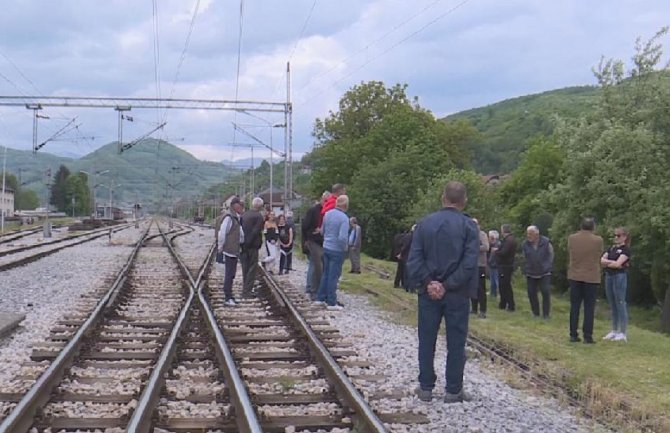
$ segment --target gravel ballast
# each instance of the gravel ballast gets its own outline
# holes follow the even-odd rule
[[[72,308],[83,295],[97,289],[111,285],[110,279],[118,273],[127,259],[142,230],[131,228],[113,234],[112,243],[105,237],[63,250],[18,268],[0,272],[0,285],[2,292],[0,299],[0,312],[25,313],[26,317],[16,332],[0,340],[0,388],[18,372],[22,363],[29,361],[31,346],[42,341],[49,335],[49,331],[65,313],[73,313]]]
[[[393,382],[394,388],[403,390],[406,396],[400,401],[400,407],[427,414],[431,424],[410,426],[392,425],[392,432],[548,432],[554,433],[608,431],[599,425],[575,415],[575,410],[561,405],[557,400],[514,389],[486,370],[494,367],[486,360],[467,359],[464,381],[466,391],[473,397],[471,402],[446,404],[442,401],[444,396],[444,365],[446,357],[445,340],[442,335],[438,340],[435,361],[436,372],[438,379],[431,403],[419,401],[413,393],[418,383],[418,363],[417,358],[418,338],[416,328],[393,323],[389,314],[376,308],[365,297],[338,292],[338,298],[346,307],[340,311],[329,311],[331,323],[340,330],[343,337],[353,341],[359,354],[374,362]],[[293,267],[297,269],[286,276],[277,277],[277,281],[290,284],[297,288],[304,288],[306,264],[294,257]],[[346,272],[343,278],[348,278]]]

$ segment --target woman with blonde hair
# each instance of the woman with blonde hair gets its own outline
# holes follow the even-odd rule
[[[627,335],[626,335],[628,319],[626,298],[627,294],[628,276],[628,269],[630,265],[631,251],[630,252],[631,237],[629,231],[623,227],[617,227],[614,231],[614,244],[605,252],[601,258],[601,264],[605,271],[605,282],[607,299],[611,309],[612,326],[611,331],[602,339],[616,341],[627,341]]]

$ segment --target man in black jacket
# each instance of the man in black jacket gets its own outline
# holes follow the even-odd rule
[[[257,196],[252,202],[252,208],[243,214],[242,219],[242,228],[244,235],[244,242],[241,249],[240,260],[243,276],[243,289],[242,296],[246,298],[254,296],[253,289],[253,284],[258,264],[258,251],[262,244],[262,235],[264,218],[260,211],[263,207],[263,200]]]
[[[319,286],[323,270],[323,264],[322,260],[323,254],[323,236],[320,230],[321,224],[321,211],[323,203],[330,197],[331,193],[326,191],[322,194],[321,201],[309,208],[304,217],[301,226],[303,251],[307,256],[309,261],[308,266],[305,291],[309,296],[311,300],[316,300],[316,296]]]
[[[405,286],[404,282],[405,278],[405,262],[400,260],[402,247],[403,243],[403,239],[406,233],[399,233],[394,236],[392,245],[391,256],[391,261],[397,262],[397,267],[394,280],[394,288],[399,288]]]
[[[503,224],[501,228],[501,234],[502,238],[500,248],[495,252],[499,273],[499,285],[500,297],[499,308],[511,311],[515,311],[515,305],[513,291],[511,281],[514,268],[514,260],[517,248],[517,242],[514,236],[511,232],[511,226],[508,224]]]

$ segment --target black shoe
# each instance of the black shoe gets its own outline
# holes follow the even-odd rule
[[[595,341],[590,337],[585,337],[583,342],[585,343],[583,344],[595,344]]]
[[[575,336],[571,337],[570,338],[570,342],[574,343],[578,342],[581,342],[582,341],[579,337]]]
[[[336,304],[338,306],[344,307],[344,304],[340,303],[342,302],[337,301]]]

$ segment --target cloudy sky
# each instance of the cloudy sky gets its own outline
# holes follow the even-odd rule
[[[235,100],[242,100],[280,102],[286,101],[286,62],[291,61],[295,156],[303,154],[313,147],[310,134],[315,118],[328,116],[345,90],[362,81],[381,80],[387,84],[408,83],[410,95],[418,96],[421,104],[439,116],[517,96],[573,85],[594,84],[591,69],[602,55],[627,60],[632,56],[636,37],[650,38],[660,27],[670,24],[670,3],[666,0],[504,0],[245,0],[240,9],[240,0],[5,0],[0,8],[0,95],[96,96],[193,98]],[[133,122],[124,122],[124,142],[145,134],[164,119],[168,125],[153,137],[165,138],[202,159],[218,161],[249,157],[249,148],[231,144],[250,144],[250,139],[232,130],[233,120],[262,141],[282,148],[284,131],[267,125],[283,123],[283,114],[251,113],[258,117],[223,111],[132,109]],[[45,145],[44,151],[66,155],[83,155],[117,138],[117,113],[112,109],[81,109],[45,108],[39,121],[38,142],[47,140],[75,117],[78,128]],[[32,148],[32,112],[24,108],[0,107],[0,144],[19,149]],[[267,151],[258,148],[255,155],[267,155]]]

